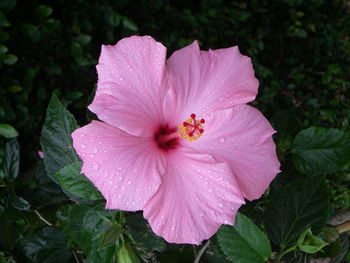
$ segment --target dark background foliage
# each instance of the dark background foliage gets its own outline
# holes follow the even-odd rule
[[[271,214],[262,219],[262,211],[275,211],[277,203],[268,199],[278,194],[280,187],[294,187],[289,184],[310,174],[322,175],[330,195],[330,208],[325,212],[329,215],[348,208],[350,201],[349,188],[350,173],[346,165],[350,159],[349,151],[342,152],[342,158],[334,161],[340,169],[324,168],[307,170],[301,145],[306,137],[319,132],[315,130],[307,131],[293,142],[293,138],[301,129],[316,126],[338,129],[349,133],[350,110],[350,2],[343,0],[262,0],[240,1],[208,0],[195,1],[129,0],[110,1],[75,0],[30,1],[0,0],[0,162],[6,167],[6,148],[17,149],[16,142],[4,146],[12,137],[17,137],[20,147],[20,156],[13,157],[12,167],[20,159],[19,174],[8,180],[5,167],[0,173],[0,196],[1,220],[0,262],[55,262],[55,257],[48,258],[34,250],[36,242],[44,242],[51,235],[57,236],[57,242],[46,242],[47,249],[62,256],[57,262],[74,260],[68,247],[89,254],[90,249],[85,246],[79,247],[79,237],[72,238],[67,234],[74,226],[74,222],[63,221],[74,211],[92,211],[102,209],[92,202],[72,206],[58,185],[47,176],[36,151],[41,150],[40,139],[47,106],[54,91],[80,124],[86,124],[92,115],[85,112],[97,78],[95,68],[102,44],[114,44],[121,38],[135,34],[152,36],[168,48],[168,55],[197,39],[203,49],[215,49],[238,45],[242,53],[251,57],[260,86],[258,98],[252,104],[263,112],[279,132],[275,137],[282,165],[282,175],[274,181],[268,195],[263,198],[244,207],[242,212],[259,225]],[[170,247],[156,258],[162,262],[191,262],[194,258],[192,248],[186,246]],[[226,262],[214,239],[204,262]],[[280,243],[268,222],[262,225],[273,244],[272,251],[278,251]],[[39,209],[57,228],[45,228],[34,211]],[[327,130],[336,143],[349,143],[349,138],[332,130]],[[104,215],[123,225],[124,215]],[[156,240],[153,250],[164,251],[163,244]],[[340,249],[345,243],[343,236],[333,258],[340,254]],[[138,251],[144,260],[143,253],[150,253],[153,247]],[[290,261],[303,257],[298,251]],[[94,236],[94,232],[85,228],[87,235]],[[101,223],[98,229],[105,230],[108,226]],[[302,226],[294,235],[298,235],[304,230]],[[95,255],[91,255],[90,262],[94,262]],[[325,220],[321,219],[317,223],[323,225]],[[130,247],[122,247],[126,251],[130,251]],[[78,254],[80,260],[86,256]]]

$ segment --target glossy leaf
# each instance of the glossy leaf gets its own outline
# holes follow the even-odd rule
[[[43,161],[40,161],[36,170],[35,177],[35,178],[37,182],[37,187],[33,189],[33,195],[35,202],[37,202],[41,204],[48,204],[60,202],[68,199],[68,198],[62,191],[60,186],[53,182],[51,178],[47,175]]]
[[[266,262],[272,253],[269,241],[264,233],[248,218],[241,214],[239,212],[236,216],[236,220],[234,226],[229,226],[225,225],[220,228],[217,234],[218,239],[220,247],[231,261],[237,263],[259,263]]]
[[[109,223],[105,222],[102,216],[109,217],[113,216],[116,212],[105,210],[102,205],[73,205],[69,206],[63,207],[58,211],[57,216],[59,222],[70,241],[77,245],[88,257],[88,262],[109,263],[114,255],[115,248],[113,246],[103,249],[98,249],[99,236],[109,227]]]
[[[81,167],[81,161],[75,162],[63,168],[55,174],[55,175],[59,182],[62,188],[69,192],[75,196],[83,198],[90,200],[99,200],[104,199],[100,193],[85,176],[80,173]]]
[[[296,167],[299,171],[305,174],[316,175],[321,174],[332,173],[338,170],[350,162],[350,134],[336,129],[326,128],[309,128],[301,131],[295,138],[293,144],[293,160]]]
[[[19,210],[29,210],[30,208],[30,204],[26,200],[21,197],[17,196],[13,188],[7,188],[0,192],[0,196],[4,205],[7,207],[12,207]]]
[[[117,223],[113,223],[108,227],[102,235],[99,242],[99,248],[103,248],[111,246],[115,244],[121,235],[123,230],[121,225]]]
[[[71,251],[67,248],[67,240],[65,236],[60,229],[53,227],[45,227],[30,235],[24,242],[24,247],[23,249],[27,258],[34,262],[57,263],[66,263],[70,262],[72,255]]]
[[[10,54],[6,54],[2,60],[3,63],[7,65],[12,65],[16,63],[18,59],[16,55]]]
[[[16,129],[10,125],[9,124],[1,123],[0,124],[0,136],[2,136],[8,139],[14,138],[18,136],[18,133]]]
[[[326,220],[329,207],[329,196],[324,179],[321,177],[313,177],[302,180],[299,180],[289,185],[283,187],[273,196],[271,201],[267,206],[264,215],[264,222],[265,228],[271,241],[277,245],[284,247],[290,246],[298,237],[302,232],[311,227],[313,232],[315,233],[319,232],[324,225]]]
[[[13,139],[5,144],[5,150],[3,164],[4,178],[6,182],[12,182],[18,177],[19,171],[20,154],[19,149],[19,145],[17,141],[18,140]]]
[[[34,11],[33,12],[34,16],[36,16],[38,18],[43,18],[51,15],[53,11],[52,8],[49,7],[45,5],[41,5],[37,7],[36,7]]]
[[[151,252],[155,251],[160,252],[164,251],[166,248],[164,240],[160,237],[156,236],[151,229],[147,221],[143,217],[141,213],[136,214],[131,214],[126,217],[126,227],[135,242],[134,246],[137,250],[141,257],[146,259],[151,256]]]
[[[78,127],[74,118],[64,107],[55,94],[53,94],[48,107],[46,117],[42,131],[41,143],[45,158],[44,157],[45,166],[49,176],[56,182],[59,180],[53,175],[64,167],[79,160],[72,146],[71,133]]]

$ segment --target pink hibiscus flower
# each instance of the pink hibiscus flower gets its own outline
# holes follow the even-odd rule
[[[175,53],[166,61],[166,48],[149,36],[133,36],[121,40],[115,45],[103,46],[97,67],[98,79],[96,95],[89,109],[96,114],[101,121],[93,121],[89,124],[76,130],[72,135],[74,147],[83,162],[82,171],[101,192],[107,201],[106,208],[130,211],[143,210],[144,216],[149,222],[154,232],[169,242],[197,244],[215,234],[221,224],[233,224],[238,209],[244,203],[244,199],[253,200],[261,196],[279,170],[279,165],[272,136],[275,131],[259,111],[245,104],[254,100],[258,90],[258,82],[255,77],[251,61],[248,57],[241,55],[237,47],[216,50],[200,51],[197,41]]]

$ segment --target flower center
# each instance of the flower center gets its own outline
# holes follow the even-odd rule
[[[168,150],[175,149],[179,144],[179,140],[178,142],[179,137],[178,132],[176,128],[171,128],[167,125],[163,125],[159,127],[154,136],[155,141],[160,149],[166,151],[170,151]]]
[[[203,125],[205,122],[205,120],[204,119],[196,120],[196,116],[195,114],[191,114],[191,118],[184,122],[183,123],[183,124],[178,126],[180,130],[180,138],[183,138],[188,140],[191,141],[197,140],[203,133],[204,132]]]
[[[191,118],[181,124],[177,127],[171,128],[167,125],[161,125],[156,131],[154,135],[154,139],[158,146],[161,150],[168,151],[176,148],[179,144],[179,138],[186,139],[192,141],[196,140],[204,133],[203,125],[206,121],[204,119],[196,120],[196,115],[191,113]]]

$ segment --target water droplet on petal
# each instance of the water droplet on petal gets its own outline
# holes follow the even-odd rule
[[[81,148],[85,149],[86,148],[86,144],[81,144]]]
[[[225,143],[225,141],[226,139],[222,137],[218,139],[218,142],[221,143]]]
[[[97,170],[99,168],[99,164],[97,162],[93,162],[93,169]]]

